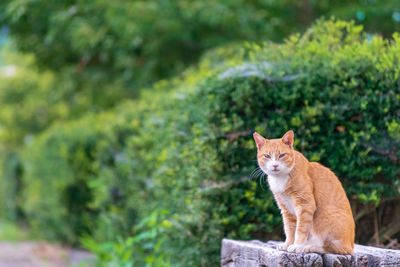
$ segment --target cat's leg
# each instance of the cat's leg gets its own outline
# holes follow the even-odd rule
[[[311,253],[326,253],[323,246],[324,244],[321,237],[317,235],[314,231],[314,229],[311,229],[309,237],[305,244],[303,249],[304,251],[302,252]]]
[[[343,255],[352,254],[353,252],[353,248],[354,248],[351,242],[347,242],[340,240],[327,240],[325,243],[323,248],[324,248],[325,253],[340,254],[345,254]]]
[[[322,246],[325,253],[340,254],[350,254],[353,252],[354,228],[354,222],[351,214],[338,210],[338,207],[331,205],[325,205],[325,209],[316,213],[313,220],[313,230],[315,230],[316,234],[322,242],[321,246]]]
[[[287,250],[288,247],[293,244],[295,239],[296,221],[296,216],[286,211],[282,211],[283,220],[284,224],[284,228],[286,239],[285,243],[281,244],[278,245],[278,250]]]
[[[315,245],[311,244],[305,244],[301,252],[308,253],[318,253],[322,254],[326,253],[326,252],[323,247],[316,244]]]
[[[303,194],[294,198],[297,218],[297,222],[295,234],[295,239],[294,244],[289,246],[288,249],[289,252],[306,252],[305,244],[309,236],[312,227],[312,223],[313,217],[316,207],[315,201],[312,194]]]
[[[292,252],[296,252],[311,253],[326,253],[325,248],[324,250],[324,245],[320,238],[314,234],[311,230],[309,238],[304,244],[300,245],[295,248],[294,247]]]

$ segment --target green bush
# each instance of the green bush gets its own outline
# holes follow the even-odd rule
[[[112,147],[118,148],[118,141],[114,139],[114,135],[107,134],[107,128],[110,120],[106,115],[98,117],[88,128],[89,118],[78,123],[73,127],[69,125],[55,127],[57,134],[52,136],[52,129],[37,139],[26,155],[27,162],[33,162],[25,165],[24,195],[24,210],[32,227],[36,229],[40,229],[42,234],[49,239],[76,242],[73,235],[84,233],[94,222],[94,218],[98,211],[95,207],[90,207],[89,203],[93,200],[93,196],[89,188],[90,176],[96,174],[96,170],[100,167],[97,163],[104,161],[108,164],[113,151]],[[102,157],[99,162],[92,162],[98,157]]]
[[[155,129],[163,124],[163,118],[170,114],[171,118],[178,113],[177,108],[173,108],[173,100],[180,95],[170,94],[169,89],[182,82],[179,77],[168,82],[161,82],[149,93],[143,93],[143,98],[147,101],[131,101],[121,105],[118,109],[103,114],[87,116],[79,121],[55,125],[36,138],[28,145],[23,154],[24,162],[24,210],[34,230],[51,239],[57,239],[75,243],[80,235],[97,234],[90,230],[98,227],[99,236],[106,240],[115,234],[109,231],[114,228],[120,233],[124,231],[129,232],[136,221],[136,213],[140,210],[149,211],[149,207],[140,205],[139,199],[145,199],[146,206],[155,198],[148,188],[153,186],[149,178],[154,170],[154,163],[161,155],[147,152],[162,142],[154,142],[155,134],[162,140],[168,133]],[[187,75],[185,86],[196,83],[200,77],[207,76],[209,63],[205,62],[203,66],[191,75]],[[46,199],[41,196],[43,191],[48,192]],[[96,224],[98,218],[102,223]],[[174,132],[169,133],[172,137]]]
[[[63,118],[62,105],[55,106],[55,94],[50,92],[53,88],[54,79],[50,72],[38,73],[34,65],[34,60],[32,56],[28,55],[20,55],[11,50],[7,46],[2,49],[0,56],[2,65],[0,69],[0,102],[2,107],[0,111],[0,149],[1,153],[0,166],[0,186],[1,190],[0,199],[0,213],[2,218],[13,220],[22,219],[20,190],[22,186],[21,176],[23,175],[23,169],[18,150],[23,142],[29,142],[31,136],[41,131],[49,125],[56,117]],[[53,105],[49,104],[53,101]]]
[[[20,153],[24,146],[29,145],[37,136],[54,123],[60,123],[76,119],[84,114],[87,116],[91,113],[99,112],[113,105],[117,98],[120,103],[122,88],[117,82],[105,85],[101,84],[98,76],[91,74],[90,82],[82,77],[75,77],[71,79],[71,70],[60,73],[53,71],[43,71],[37,67],[37,63],[33,55],[19,53],[12,49],[12,41],[1,48],[0,61],[0,103],[1,107],[0,114],[0,185],[1,189],[0,200],[0,215],[9,219],[18,220],[23,219],[24,215],[20,207],[22,201],[19,190],[24,187],[20,178],[24,171]],[[92,84],[96,89],[91,88]]]
[[[399,66],[400,36],[396,33],[390,41],[377,36],[367,38],[360,27],[352,23],[331,20],[318,22],[303,35],[292,35],[282,44],[267,43],[263,46],[251,45],[222,65],[214,61],[231,53],[218,51],[209,54],[212,60],[205,58],[197,69],[190,70],[179,78],[158,84],[152,92],[143,93],[138,101],[124,103],[108,114],[87,117],[77,122],[56,126],[42,135],[25,151],[25,207],[29,221],[38,231],[73,242],[85,233],[84,244],[100,254],[105,261],[151,266],[164,258],[174,266],[218,265],[220,244],[223,237],[246,239],[258,238],[263,240],[282,236],[280,215],[275,205],[271,194],[259,180],[250,181],[250,174],[257,166],[255,159],[256,153],[251,133],[255,130],[270,138],[280,137],[288,128],[295,130],[295,148],[305,154],[310,160],[319,161],[330,168],[339,176],[351,200],[378,205],[382,199],[396,195],[399,186],[399,150],[400,70]],[[110,259],[111,255],[119,255],[125,259]],[[76,202],[77,196],[83,196],[82,201]],[[126,254],[127,249],[132,248],[132,254]]]
[[[71,120],[89,111],[95,112],[98,106],[106,107],[107,103],[114,93],[110,92],[101,95],[101,97],[96,97],[100,92],[88,92],[80,86],[80,90],[75,90],[78,80],[66,82],[58,80],[54,72],[46,71],[41,71],[37,68],[34,56],[27,54],[18,53],[11,49],[11,45],[6,45],[1,49],[0,88],[0,103],[1,107],[0,114],[0,148],[1,154],[0,179],[2,194],[0,194],[0,215],[9,219],[24,219],[20,207],[21,203],[20,190],[24,186],[20,178],[24,171],[20,157],[21,148],[25,145],[29,145],[35,137],[55,122]],[[105,86],[104,91],[113,91]]]
[[[2,178],[0,181],[0,204],[0,215],[3,220],[14,221],[19,221],[23,219],[22,204],[21,194],[23,169],[21,165],[21,162],[18,154],[14,152],[3,152],[0,161],[3,164],[0,167],[2,177],[7,177],[7,179]]]

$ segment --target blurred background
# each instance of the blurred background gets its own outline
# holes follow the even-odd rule
[[[1,246],[24,244],[41,241],[39,248],[28,248],[39,258],[44,258],[49,266],[76,264],[81,260],[66,261],[72,248],[89,250],[96,258],[84,254],[80,266],[218,266],[221,238],[226,237],[240,239],[283,240],[282,220],[264,177],[252,174],[257,167],[252,132],[256,130],[269,138],[277,138],[290,129],[295,130],[295,147],[309,158],[331,168],[340,178],[351,202],[357,226],[356,243],[399,249],[400,227],[400,151],[400,35],[400,3],[396,0],[239,0],[79,1],[4,0],[0,4],[0,229]]]

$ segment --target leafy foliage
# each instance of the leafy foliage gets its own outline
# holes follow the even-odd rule
[[[70,73],[74,78],[78,77],[92,83],[91,90],[95,89],[96,85],[116,82],[125,88],[125,94],[132,96],[139,86],[173,74],[197,59],[205,50],[230,42],[241,41],[280,40],[289,34],[306,29],[315,18],[334,15],[346,19],[356,19],[367,27],[368,31],[389,35],[400,27],[397,0],[375,1],[363,1],[359,0],[347,1],[298,1],[292,0],[252,1],[248,0],[192,1],[171,1],[167,0],[151,1],[127,1],[123,0],[107,1],[102,0],[88,1],[65,0],[49,2],[45,1],[7,0],[0,6],[4,10],[3,23],[10,28],[10,32],[21,50],[29,53],[33,52],[42,66]],[[72,70],[76,71],[78,75],[74,74]]]
[[[162,78],[172,76],[198,60],[201,55],[209,49],[221,45],[240,46],[243,41],[281,40],[290,33],[305,30],[316,17],[333,15],[347,19],[351,18],[364,25],[368,32],[389,36],[400,27],[397,0],[373,1],[354,0],[350,1],[299,1],[289,0],[251,1],[247,0],[223,1],[126,1],[122,0],[110,1],[99,0],[91,1],[50,1],[8,0],[0,2],[0,46],[7,44],[16,45],[25,55],[7,48],[1,56],[0,64],[12,72],[16,70],[14,77],[0,77],[0,102],[2,107],[0,114],[1,181],[1,214],[11,218],[23,218],[20,207],[22,199],[18,197],[23,186],[21,176],[24,172],[20,158],[20,149],[55,122],[60,123],[77,119],[86,114],[102,112],[117,105],[124,99],[137,97],[139,90]],[[12,37],[11,41],[4,42],[6,33]]]
[[[378,205],[381,199],[397,194],[399,175],[398,161],[399,155],[400,79],[399,72],[400,36],[396,33],[391,41],[375,36],[367,39],[360,26],[342,21],[318,21],[310,30],[301,35],[292,35],[282,44],[267,43],[263,46],[251,45],[232,56],[232,50],[217,49],[204,58],[198,68],[189,70],[177,78],[159,83],[150,91],[142,93],[139,99],[121,104],[114,110],[103,114],[87,116],[78,121],[52,127],[33,142],[24,152],[24,208],[33,227],[49,237],[75,242],[84,235],[83,243],[98,253],[105,261],[116,262],[133,246],[132,256],[124,257],[124,264],[156,264],[166,259],[174,266],[217,265],[221,238],[226,237],[243,239],[260,238],[275,238],[281,234],[281,220],[271,195],[258,181],[249,181],[249,175],[256,167],[254,146],[251,134],[254,129],[270,138],[280,137],[288,128],[295,131],[295,148],[305,154],[310,160],[319,161],[333,170],[340,178],[351,200],[357,200]],[[104,256],[104,248],[94,246],[103,242],[117,258]],[[140,239],[147,246],[139,248],[134,243]],[[39,196],[46,191],[46,199]],[[219,61],[228,58],[224,65]]]
[[[59,77],[56,73],[49,71],[41,71],[37,68],[35,58],[31,55],[17,53],[7,45],[2,51],[1,55],[3,66],[0,70],[0,102],[2,106],[0,113],[0,129],[1,173],[2,179],[0,180],[1,186],[0,202],[5,204],[0,205],[2,215],[10,219],[23,218],[20,207],[21,199],[18,195],[23,186],[21,179],[24,171],[20,158],[20,149],[25,145],[29,145],[35,138],[39,134],[56,122],[61,122],[74,119],[85,113],[96,112],[101,107],[107,107],[115,94],[108,86],[103,87],[104,91],[87,91],[84,85],[78,86],[81,80],[68,81]]]

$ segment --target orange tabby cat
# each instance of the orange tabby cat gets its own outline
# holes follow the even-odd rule
[[[253,133],[258,150],[258,163],[260,167],[268,176],[268,181],[270,188],[274,195],[283,216],[284,228],[286,239],[285,243],[278,246],[278,249],[293,252],[309,252],[343,254],[349,254],[353,253],[355,225],[350,205],[340,181],[331,170],[315,162],[309,162],[300,152],[293,150],[293,141],[294,135],[293,131],[289,131],[280,139],[266,139],[257,133]]]

